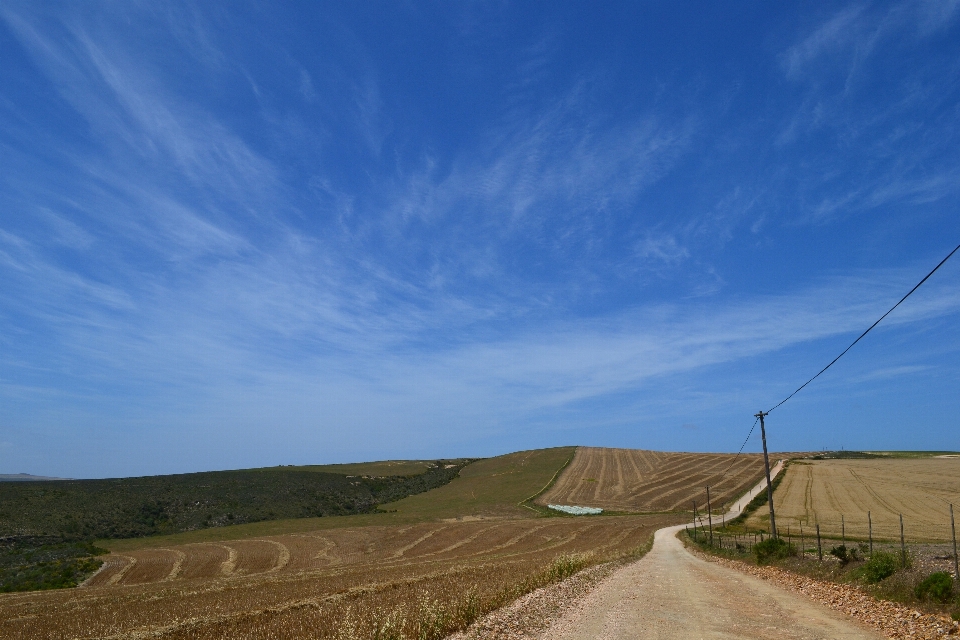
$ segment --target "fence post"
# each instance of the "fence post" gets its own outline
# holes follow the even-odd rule
[[[903,513],[899,514],[900,522],[900,533],[901,549],[902,567],[905,568],[907,563],[905,547],[904,536],[904,527],[902,514]]]
[[[871,513],[868,509],[868,524],[869,546],[869,551],[872,558],[873,552],[872,528]]]
[[[706,488],[707,501],[708,513],[709,535],[709,539],[711,547],[713,546],[712,514],[710,498],[709,485]]]
[[[845,522],[843,514],[841,514],[841,519],[842,541],[842,545],[845,549]]]
[[[824,560],[823,559],[821,540],[819,523],[817,523],[816,526],[817,537],[818,555],[820,561]]]
[[[693,516],[694,536],[694,540],[697,541],[697,516],[696,501],[694,500],[692,501],[693,507]]]
[[[805,553],[804,546],[805,546],[804,542],[804,538],[802,524],[802,519],[800,522],[800,535],[801,539],[800,552],[801,558],[803,558]]]
[[[957,546],[954,516],[953,509],[953,505],[950,503],[951,526],[953,543],[955,567],[955,580],[960,581],[960,566],[958,566]]]

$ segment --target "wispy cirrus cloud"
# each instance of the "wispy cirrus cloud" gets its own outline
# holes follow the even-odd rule
[[[861,5],[854,5],[841,10],[818,27],[798,43],[787,49],[783,56],[783,68],[788,77],[795,79],[801,76],[808,66],[823,56],[834,55],[849,47],[856,49],[856,55],[868,55],[873,45],[874,40],[870,35],[871,30],[865,22],[866,8]]]
[[[277,38],[269,19],[233,33],[243,11],[214,19],[202,8],[107,7],[101,13],[6,4],[0,14],[30,75],[17,94],[31,99],[40,86],[51,116],[14,99],[0,103],[0,209],[0,297],[0,418],[18,429],[12,459],[29,449],[31,428],[57,448],[64,424],[132,447],[141,462],[165,443],[197,438],[220,456],[213,465],[278,463],[284,437],[306,456],[448,455],[489,438],[487,448],[537,446],[572,429],[627,424],[719,405],[780,394],[778,375],[820,363],[817,350],[865,327],[912,281],[928,250],[901,255],[888,270],[859,251],[864,232],[840,225],[852,213],[947,200],[957,184],[949,117],[932,127],[918,115],[951,101],[942,66],[912,71],[897,98],[875,102],[856,81],[884,52],[891,17],[869,4],[838,12],[804,34],[779,57],[714,68],[723,91],[692,79],[677,58],[662,59],[638,80],[624,68],[648,55],[609,56],[581,66],[557,64],[570,50],[564,28],[538,28],[491,70],[446,41],[451,60],[418,49],[415,65],[394,64],[394,40],[385,48],[363,16],[347,27],[325,14],[296,38]],[[956,276],[946,273],[888,322],[904,335],[957,315]],[[784,106],[740,105],[726,83],[765,69],[780,74],[775,91],[800,95]],[[445,101],[433,75],[462,75],[484,85],[484,93]],[[929,362],[870,363],[908,380]],[[715,433],[711,415],[684,415],[676,424],[712,425],[699,433]],[[198,452],[175,470],[210,468]],[[499,33],[471,31],[472,37],[499,45]],[[796,126],[774,146],[769,141],[790,122]],[[763,360],[762,373],[737,369]]]

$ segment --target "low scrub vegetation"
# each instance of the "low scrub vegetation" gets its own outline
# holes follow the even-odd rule
[[[782,538],[775,538],[771,537],[753,546],[753,551],[756,559],[759,564],[765,564],[775,560],[780,560],[796,554],[795,548]]]
[[[953,593],[953,578],[949,573],[942,571],[931,573],[916,586],[914,593],[919,600],[929,600],[940,603],[946,603],[951,600]]]
[[[97,480],[0,483],[0,536],[40,536],[71,540],[129,538],[276,519],[342,515],[371,512],[380,505],[441,486],[454,479],[467,460],[437,461],[422,473],[408,476],[363,477],[288,468],[275,468]]]
[[[80,542],[64,543],[55,539],[29,538],[27,539],[8,539],[0,540],[0,592],[25,591],[63,588],[76,586],[99,568],[103,562],[97,557],[108,552],[89,543]]]
[[[862,565],[854,575],[862,578],[866,583],[875,584],[891,576],[898,570],[902,568],[902,562],[900,557],[895,553],[884,551],[877,551]]]
[[[275,519],[343,515],[373,512],[377,506],[433,489],[451,481],[468,461],[462,460],[433,462],[423,473],[405,476],[354,476],[293,468],[275,468],[100,480],[25,482],[0,482],[0,592],[74,587],[99,568],[98,552],[89,542],[96,539],[133,538]]]

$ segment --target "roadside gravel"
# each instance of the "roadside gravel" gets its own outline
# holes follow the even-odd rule
[[[563,581],[536,590],[522,597],[510,604],[483,617],[466,630],[449,636],[447,640],[538,640],[546,628],[566,609],[574,605],[595,588],[597,584],[623,565],[622,560],[599,565],[586,569]]]
[[[703,559],[766,580],[793,592],[802,594],[821,604],[850,616],[876,629],[889,638],[902,639],[930,640],[957,636],[960,631],[958,623],[947,617],[927,614],[903,605],[877,599],[850,585],[822,582],[773,567],[758,566],[700,553],[695,554]]]

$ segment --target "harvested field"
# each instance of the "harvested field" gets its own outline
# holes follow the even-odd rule
[[[223,527],[215,527],[169,535],[130,539],[99,540],[97,544],[112,551],[123,553],[146,547],[166,547],[191,543],[229,543],[235,539],[264,538],[293,533],[303,533],[332,528],[409,524],[440,519],[515,518],[533,516],[536,512],[519,504],[542,489],[574,454],[575,447],[561,447],[517,452],[474,462],[463,468],[451,482],[435,489],[383,505],[389,512],[332,517],[273,520]]]
[[[899,539],[899,514],[903,514],[906,542],[945,541],[951,537],[949,504],[953,504],[960,520],[960,459],[955,458],[839,460],[807,460],[792,462],[774,496],[778,530],[789,526],[796,533],[802,520],[805,532],[810,532],[818,521],[824,534],[840,536],[842,515],[847,538],[866,539],[868,532],[867,511],[871,513],[874,539]],[[765,512],[762,508],[748,520],[748,526],[762,528],[766,526]]]
[[[540,518],[419,523],[379,527],[343,528],[214,544],[193,544],[134,550],[107,557],[105,568],[82,589],[0,595],[0,638],[95,638],[118,637],[187,638],[349,638],[352,627],[358,637],[371,637],[375,625],[394,625],[407,637],[418,637],[427,625],[449,624],[456,616],[467,618],[514,599],[525,588],[548,579],[558,557],[587,553],[593,562],[630,552],[644,544],[655,529],[679,521],[675,515],[586,518]]]
[[[737,498],[760,480],[763,473],[762,456],[757,454],[734,455],[725,454],[674,453],[629,449],[579,447],[572,461],[559,477],[554,485],[536,501],[541,504],[549,503],[596,507],[617,511],[640,512],[658,512],[690,509],[693,499],[699,504],[705,503],[704,487],[710,485],[712,504],[715,510]]]

